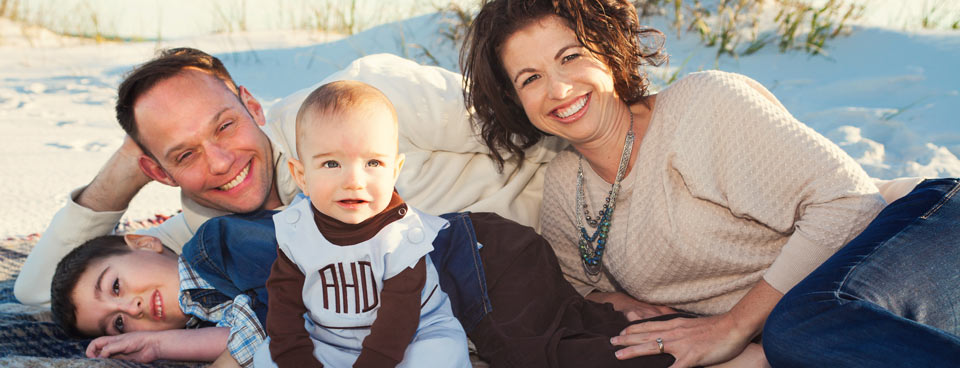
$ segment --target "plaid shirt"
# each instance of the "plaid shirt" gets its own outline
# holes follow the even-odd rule
[[[180,307],[185,313],[198,319],[215,323],[217,327],[229,327],[230,331],[227,346],[231,355],[241,366],[246,367],[252,366],[253,357],[256,350],[266,337],[266,332],[259,322],[255,313],[252,309],[250,297],[244,294],[237,295],[233,300],[229,300],[211,307],[205,307],[198,301],[194,301],[191,297],[191,292],[216,291],[214,287],[204,280],[181,258],[178,261],[178,266],[180,281],[180,294],[179,299]]]

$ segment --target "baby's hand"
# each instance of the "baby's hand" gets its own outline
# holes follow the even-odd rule
[[[86,356],[90,358],[111,358],[134,361],[141,363],[148,363],[157,359],[159,354],[157,335],[162,332],[154,331],[145,331],[141,332],[133,332],[112,336],[104,336],[94,339],[88,346],[86,350]]]

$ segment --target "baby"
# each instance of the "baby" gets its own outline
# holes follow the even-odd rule
[[[359,82],[341,81],[322,85],[308,96],[299,110],[296,121],[296,148],[300,160],[290,159],[288,163],[293,178],[308,200],[296,201],[274,217],[279,252],[267,283],[270,306],[267,317],[270,359],[279,366],[347,366],[470,367],[464,329],[453,316],[447,295],[439,288],[437,272],[427,254],[433,250],[432,242],[448,222],[441,218],[425,214],[407,206],[394,189],[404,158],[398,151],[398,123],[393,104],[376,88]],[[255,359],[257,365],[268,360],[262,348]]]

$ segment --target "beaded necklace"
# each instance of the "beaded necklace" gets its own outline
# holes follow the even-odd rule
[[[633,132],[634,122],[634,114],[628,109],[630,113],[630,127],[627,133],[615,180],[606,198],[602,209],[598,211],[596,219],[590,217],[584,197],[583,182],[582,153],[579,158],[578,165],[576,203],[575,213],[577,227],[580,233],[578,247],[585,274],[592,282],[600,281],[603,264],[603,255],[607,243],[609,230],[621,181],[625,173],[632,151],[635,136]],[[583,225],[584,219],[590,227],[595,229],[591,236]]]

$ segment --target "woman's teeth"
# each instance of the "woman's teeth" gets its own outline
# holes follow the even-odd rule
[[[585,95],[573,104],[567,108],[556,112],[556,115],[561,118],[565,118],[570,116],[578,112],[583,108],[587,101],[587,96]]]
[[[229,190],[235,187],[241,183],[246,177],[249,171],[250,165],[248,164],[233,180],[226,184],[218,188],[219,189],[225,191]]]

